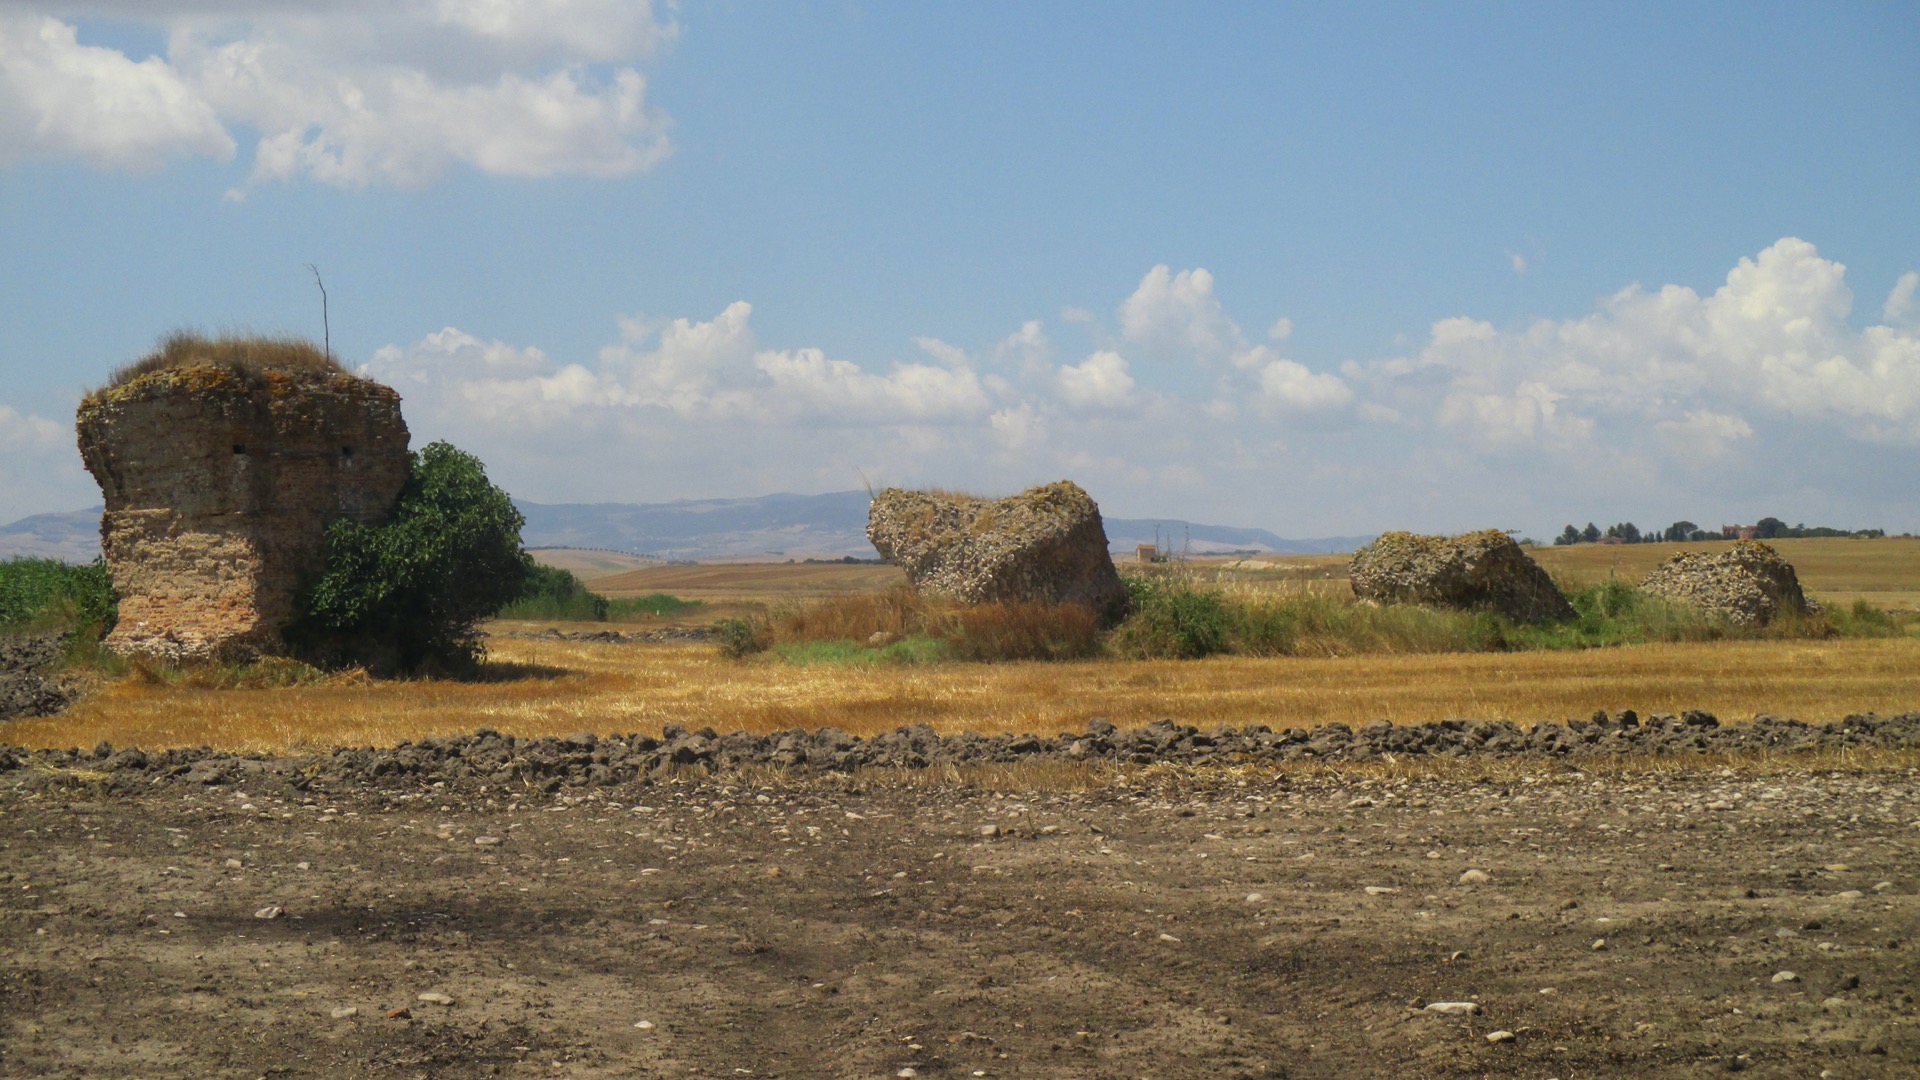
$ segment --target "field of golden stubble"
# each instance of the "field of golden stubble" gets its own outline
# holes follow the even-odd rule
[[[500,632],[490,640],[491,673],[487,681],[335,679],[312,685],[251,690],[203,689],[131,679],[105,682],[60,716],[14,721],[5,740],[21,746],[213,746],[258,753],[338,744],[377,745],[486,727],[523,736],[659,731],[665,724],[756,731],[833,726],[862,735],[917,722],[948,731],[1047,733],[1079,729],[1096,715],[1126,727],[1166,717],[1198,726],[1266,724],[1277,728],[1382,717],[1406,724],[1458,717],[1535,722],[1630,707],[1643,713],[1701,708],[1732,722],[1765,712],[1817,722],[1863,711],[1890,713],[1920,709],[1920,640],[1729,641],[1554,652],[1257,658],[901,666],[789,665],[765,656],[736,662],[706,644],[633,645],[512,637]],[[631,571],[610,580],[623,593],[667,592],[708,599],[699,622],[724,614],[888,587],[899,573],[891,567],[790,564],[720,564]],[[1889,608],[1920,595],[1920,539],[1781,541],[1809,593],[1833,604],[1858,596]],[[1204,560],[1191,567],[1197,577],[1218,577],[1228,590],[1347,593],[1344,556],[1281,556],[1257,562]],[[1677,550],[1716,546],[1652,544],[1535,549],[1536,558],[1572,585],[1615,575],[1632,582]],[[539,630],[547,623],[496,627],[496,631]]]
[[[215,746],[249,753],[339,744],[372,745],[485,728],[526,736],[659,731],[664,724],[756,731],[835,726],[861,735],[919,722],[947,731],[1047,733],[1081,728],[1096,715],[1129,727],[1165,717],[1197,726],[1267,724],[1277,728],[1385,717],[1406,724],[1460,716],[1528,722],[1623,708],[1646,712],[1702,708],[1731,722],[1763,711],[1817,722],[1860,711],[1899,712],[1920,708],[1920,642],[1908,639],[1801,642],[1723,642],[1564,652],[1310,658],[1211,658],[1205,660],[795,667],[766,658],[728,660],[712,645],[629,645],[495,637],[492,660],[537,673],[489,682],[339,680],[313,685],[258,690],[191,689],[124,680],[103,685],[60,716],[20,720],[10,725],[6,740],[22,746]]]
[[[1894,610],[1920,610],[1920,537],[1891,537],[1866,540],[1839,538],[1780,539],[1769,542],[1791,565],[1809,597],[1830,605],[1849,605],[1862,598],[1875,607]],[[1534,547],[1527,552],[1563,586],[1578,587],[1613,578],[1636,585],[1663,562],[1682,552],[1712,553],[1728,549],[1725,542],[1614,545],[1590,544]],[[1350,592],[1347,576],[1348,554],[1267,556],[1253,559],[1206,559],[1193,562],[1193,570],[1248,588],[1289,588],[1344,595]]]

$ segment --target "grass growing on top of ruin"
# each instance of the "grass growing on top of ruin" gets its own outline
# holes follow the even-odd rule
[[[119,387],[152,373],[198,366],[219,367],[251,378],[269,371],[296,373],[347,374],[346,370],[312,342],[297,337],[226,334],[210,337],[197,332],[183,330],[169,334],[151,353],[113,372],[106,387]]]

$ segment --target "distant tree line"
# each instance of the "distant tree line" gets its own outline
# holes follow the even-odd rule
[[[1632,522],[1617,523],[1603,530],[1590,521],[1583,529],[1569,523],[1553,543],[1559,546],[1608,541],[1622,543],[1691,542],[1739,539],[1745,536],[1763,540],[1782,538],[1821,537],[1875,538],[1886,535],[1882,529],[1845,530],[1821,526],[1789,525],[1777,517],[1763,517],[1752,526],[1724,526],[1719,530],[1704,530],[1691,521],[1676,521],[1663,530],[1642,531]]]

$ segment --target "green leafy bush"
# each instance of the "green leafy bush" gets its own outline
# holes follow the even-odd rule
[[[678,615],[703,606],[703,601],[682,599],[665,593],[654,593],[638,597],[616,598],[608,600],[607,618],[612,621],[632,621],[653,617]]]
[[[499,617],[513,619],[586,621],[606,621],[610,604],[609,599],[591,592],[571,571],[537,564],[532,565],[519,596],[499,610]]]
[[[1234,615],[1221,595],[1182,578],[1129,577],[1125,582],[1129,594],[1131,615],[1113,632],[1113,646],[1124,655],[1143,658],[1199,658],[1228,650]]]
[[[718,642],[723,652],[728,656],[736,659],[752,654],[766,651],[772,644],[771,630],[763,623],[736,618],[720,619],[715,624]]]
[[[117,615],[117,601],[106,566],[102,560],[80,565],[70,565],[54,559],[25,557],[0,561],[0,630],[83,630],[95,637],[111,628]]]
[[[434,442],[411,456],[410,477],[387,521],[373,526],[340,520],[328,529],[326,570],[302,593],[301,614],[289,629],[288,640],[310,658],[324,664],[356,663],[380,672],[466,667],[477,661],[480,648],[476,625],[522,594],[534,564],[521,548],[520,530],[525,521],[506,494],[490,482],[477,458],[443,442]]]

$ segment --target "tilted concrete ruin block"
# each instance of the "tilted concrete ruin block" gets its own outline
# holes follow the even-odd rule
[[[1737,624],[1766,625],[1783,611],[1806,612],[1810,607],[1792,566],[1771,546],[1756,540],[1741,540],[1722,552],[1690,552],[1677,554],[1655,569],[1642,583],[1643,591],[1694,607]]]
[[[889,488],[875,496],[870,507],[867,536],[881,555],[904,569],[913,588],[971,603],[1014,601],[1081,604],[1109,624],[1125,616],[1127,596],[1112,561],[1098,507],[1080,487],[1066,480],[995,501],[957,494]]]
[[[339,518],[375,523],[389,513],[408,477],[408,436],[395,390],[332,368],[281,370],[189,363],[136,375],[88,396],[78,410],[77,427],[82,460],[102,489],[106,506],[101,525],[104,552],[120,601],[118,624],[104,643],[109,650],[175,659],[249,655],[281,648],[280,628],[293,613],[297,590],[323,566],[325,528]]]
[[[1350,561],[1350,582],[1357,598],[1384,603],[1414,603],[1465,609],[1492,609],[1522,624],[1573,619],[1574,609],[1547,574],[1511,537],[1497,530],[1486,530],[1450,537],[1390,532],[1355,552]]]

